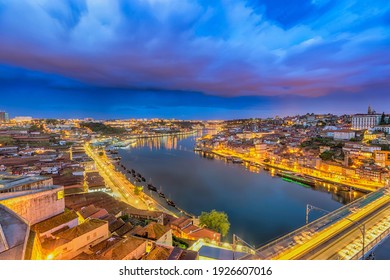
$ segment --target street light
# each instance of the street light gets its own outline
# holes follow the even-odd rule
[[[330,213],[330,211],[325,210],[321,208],[314,206],[310,204],[307,204],[306,209],[306,224],[308,224],[309,220],[309,215],[310,211],[315,210],[317,210],[322,212],[326,214]]]
[[[364,261],[365,257],[364,259],[365,253],[365,224],[363,224],[359,222],[346,217],[343,217],[346,219],[352,222],[352,223],[356,223],[358,226],[358,227],[362,234],[362,258]]]
[[[355,223],[359,226],[358,227],[362,234],[363,239],[362,242],[362,257],[364,260],[365,250],[365,225],[357,221],[351,219],[347,217],[341,217],[353,223]],[[311,210],[319,210],[325,213],[330,213],[330,211],[325,210],[309,204],[307,204],[306,211],[306,225],[308,222],[308,216]],[[350,209],[351,212],[355,213],[359,210],[358,209],[355,205],[355,207],[351,208]]]

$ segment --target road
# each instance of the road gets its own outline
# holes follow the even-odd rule
[[[384,218],[390,205],[390,196],[385,195],[359,209],[354,213],[342,218],[336,223],[333,224],[319,232],[314,233],[309,240],[284,251],[278,255],[275,259],[280,259],[284,260],[291,259],[306,259],[314,252],[320,252],[320,256],[322,254],[323,250],[328,249],[330,253],[333,249],[334,254],[328,253],[330,255],[322,255],[322,260],[335,255],[336,252],[334,251],[336,247],[344,245],[335,243],[336,238],[341,241],[344,239],[347,243],[353,242],[357,237],[355,231],[349,231],[353,228],[351,225],[365,222],[369,222],[368,228],[371,224],[376,222],[369,217]],[[315,253],[313,257],[317,256]]]
[[[134,194],[135,186],[120,172],[116,171],[115,167],[111,163],[109,159],[104,152],[102,156],[100,156],[90,147],[89,143],[85,143],[85,150],[88,156],[92,158],[96,164],[100,175],[104,178],[106,183],[112,188],[114,193],[116,194],[125,202],[136,208],[144,210],[151,210],[164,212],[174,216],[177,216],[170,211],[148,196],[144,193],[138,196]]]
[[[343,232],[328,241],[307,254],[300,257],[300,259],[315,259],[319,260],[330,259],[351,259],[358,255],[359,257],[362,256],[363,242],[362,244],[363,239],[362,224],[364,224],[365,244],[365,255],[367,252],[367,247],[369,247],[370,242],[374,240],[376,236],[385,231],[389,226],[390,222],[388,218],[390,217],[390,202],[376,212],[369,215],[366,218],[359,221],[361,225],[351,222],[351,226]]]

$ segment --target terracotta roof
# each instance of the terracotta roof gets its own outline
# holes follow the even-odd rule
[[[117,219],[114,215],[110,214],[107,215],[101,218],[103,220],[108,221],[109,225],[110,225],[116,222],[117,220]]]
[[[145,260],[167,260],[169,257],[173,249],[165,246],[161,246],[156,244],[153,248],[149,253],[149,254],[143,257],[142,259]]]
[[[89,248],[90,251],[93,252],[92,254],[82,253],[73,258],[75,260],[90,260],[101,259],[101,256],[106,252],[111,249],[114,245],[124,239],[121,238],[116,236],[111,236],[111,237]]]
[[[114,232],[115,231],[124,225],[126,223],[121,219],[117,219],[116,221],[109,225],[109,228],[110,232]]]
[[[166,227],[160,224],[154,222],[150,222],[147,226],[143,227],[136,227],[134,231],[132,233],[133,235],[153,240],[157,240],[160,238],[170,230]]]
[[[146,241],[142,239],[134,237],[131,236],[121,241],[116,243],[109,249],[103,254],[102,259],[121,260],[123,259],[132,252],[144,244],[146,245]]]
[[[33,230],[38,233],[43,233],[54,228],[69,222],[73,220],[78,218],[78,217],[77,213],[73,210],[65,210],[65,212],[43,221],[36,224],[32,227]]]
[[[59,233],[56,237],[67,240],[72,240],[89,232],[106,224],[108,223],[105,221],[100,220],[96,219],[90,219],[79,225],[66,231]]]
[[[115,229],[115,233],[119,236],[122,236],[129,232],[129,231],[133,229],[133,225],[129,224],[131,223],[126,223],[116,230]]]
[[[83,180],[83,176],[77,176],[70,174],[64,174],[66,175],[61,175],[53,176],[53,184],[63,185],[66,186],[78,185],[82,184]]]
[[[100,242],[89,249],[96,254],[102,254],[112,247],[115,244],[123,240],[122,238],[115,236],[111,236],[111,237],[101,242]]]
[[[88,217],[90,218],[94,218],[101,219],[106,216],[109,215],[109,214],[106,209],[99,208],[101,209],[99,211],[95,213]]]
[[[62,227],[59,229],[53,232],[52,231],[52,235],[56,235],[59,234],[59,233],[67,230],[71,228],[67,225],[67,226]]]
[[[200,230],[190,233],[189,236],[199,239],[197,238],[207,238],[211,240],[215,239],[220,236],[220,234],[216,232],[206,228],[201,228]]]
[[[91,216],[96,213],[101,209],[96,207],[92,204],[85,207],[82,207],[79,211],[80,215],[85,219]]]
[[[76,194],[65,196],[65,206],[77,210],[82,209],[80,208],[93,204],[97,207],[103,208],[107,210],[111,214],[115,215],[122,211],[124,214],[128,214],[130,216],[150,217],[155,218],[162,216],[162,212],[143,210],[137,209],[123,202],[117,200],[108,194],[101,192],[92,192],[90,193]]]
[[[173,216],[166,213],[164,213],[163,220],[164,225],[168,225],[177,218]]]
[[[181,229],[189,225],[190,224],[192,224],[192,220],[191,219],[184,216],[182,216],[171,222],[171,225],[176,226]]]
[[[199,255],[198,252],[189,250],[184,250],[180,248],[176,247],[172,250],[172,251],[168,258],[168,260],[197,260]]]
[[[200,228],[196,226],[192,225],[191,225],[181,230],[187,234],[189,234],[196,231],[200,230]]]

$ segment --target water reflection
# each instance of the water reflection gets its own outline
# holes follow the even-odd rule
[[[289,179],[289,182],[295,183],[317,191],[324,192],[331,194],[332,199],[338,202],[343,204],[347,204],[363,196],[365,194],[359,191],[353,190],[345,186],[340,186],[325,182],[315,180],[313,185],[306,185]],[[266,172],[273,177],[280,176],[280,172],[274,168],[270,168],[247,162],[241,164],[247,171],[258,174],[262,172]],[[198,155],[203,158],[210,159],[215,159],[223,161],[227,164],[232,164],[236,165],[238,164],[232,163],[225,158],[209,152],[195,151],[194,153]]]
[[[141,138],[137,139],[136,146],[137,147],[148,147],[150,151],[158,150],[162,149],[169,150],[183,149],[183,147],[182,146],[178,146],[178,142],[189,137],[190,137],[190,135],[182,134],[177,134],[179,135],[165,136],[160,136],[145,138]],[[202,131],[197,131],[196,133],[196,137],[200,137],[203,135]]]
[[[159,190],[162,185],[164,194],[170,199],[181,209],[198,216],[203,211],[209,211],[213,209],[226,212],[231,223],[231,233],[236,234],[248,242],[257,245],[293,230],[305,224],[305,217],[306,205],[310,204],[331,211],[361,196],[358,192],[345,190],[332,184],[317,182],[312,186],[306,186],[297,182],[283,180],[276,169],[245,163],[241,164],[233,163],[213,154],[194,151],[195,141],[201,134],[189,136],[179,135],[175,136],[144,139],[139,139],[136,146],[127,150],[120,150],[123,164],[139,172]],[[159,199],[157,192],[151,192]]]

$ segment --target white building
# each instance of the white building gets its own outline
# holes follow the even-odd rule
[[[364,129],[368,129],[373,127],[379,125],[381,119],[381,115],[379,114],[357,114],[352,116],[352,129],[360,130]]]
[[[376,131],[380,131],[384,132],[388,134],[390,134],[390,125],[382,125],[380,126],[375,126],[374,129]]]
[[[337,130],[339,131],[334,131],[333,138],[336,140],[349,140],[356,137],[356,132],[355,131],[347,130]]]
[[[374,110],[373,111],[370,105],[368,108],[367,114],[357,114],[352,116],[352,129],[360,130],[365,129],[373,128],[375,126],[379,125],[381,120],[382,115],[381,114],[377,114]]]
[[[18,116],[13,119],[13,120],[18,123],[25,122],[30,122],[34,119],[32,117],[28,116]]]

